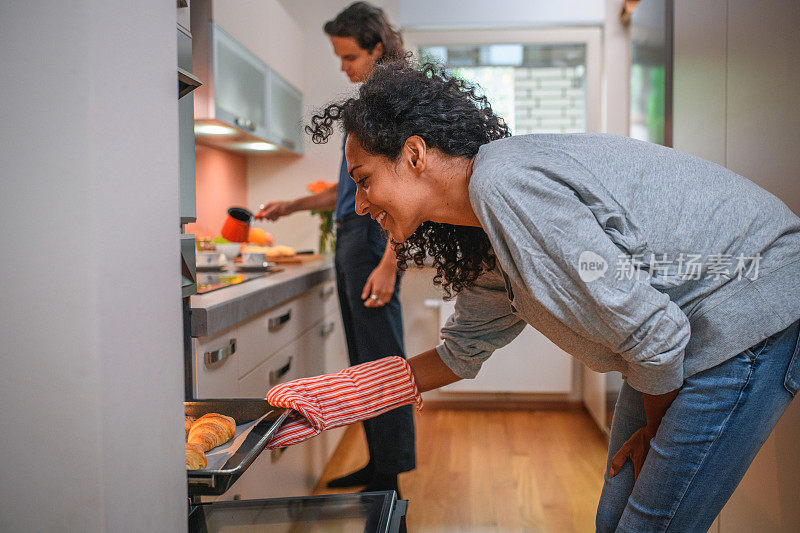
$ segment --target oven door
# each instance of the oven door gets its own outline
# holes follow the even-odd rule
[[[408,500],[397,500],[395,491],[359,493],[272,499],[213,502],[191,506],[189,512],[188,533],[211,533],[236,530],[270,533],[284,533],[294,531],[313,532],[394,533],[405,532],[405,517]]]

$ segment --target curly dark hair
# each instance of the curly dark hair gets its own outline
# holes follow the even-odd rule
[[[351,37],[355,39],[359,47],[370,52],[380,43],[383,45],[384,52],[378,62],[403,58],[405,54],[401,34],[389,22],[383,10],[368,3],[359,1],[351,4],[342,11],[333,19],[326,22],[323,27],[323,32],[332,37]]]
[[[314,115],[306,129],[314,143],[325,143],[333,132],[334,122],[339,122],[345,134],[354,136],[365,151],[397,161],[406,140],[413,135],[419,135],[428,146],[451,156],[468,159],[474,158],[481,146],[494,140],[510,136],[509,127],[493,111],[485,95],[480,94],[476,85],[453,76],[438,64],[426,63],[418,67],[409,61],[403,60],[376,66],[360,88],[357,97],[330,104],[318,114]],[[488,237],[482,228],[446,224],[426,221],[404,242],[394,244],[399,268],[404,270],[410,260],[421,267],[427,255],[432,257],[436,272],[434,283],[441,285],[448,297],[470,285],[483,273],[496,267],[496,258]]]

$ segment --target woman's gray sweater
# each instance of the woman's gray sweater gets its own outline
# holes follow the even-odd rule
[[[777,198],[734,172],[689,154],[625,137],[595,134],[570,135],[526,135],[499,140],[480,147],[469,185],[470,202],[493,246],[499,269],[481,276],[474,285],[459,292],[454,313],[441,332],[443,343],[436,348],[441,358],[459,377],[473,378],[491,352],[512,341],[527,322],[567,352],[596,371],[620,371],[632,387],[645,393],[662,394],[680,387],[686,377],[720,363],[800,319],[800,220]]]

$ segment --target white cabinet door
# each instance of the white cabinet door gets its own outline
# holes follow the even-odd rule
[[[304,336],[284,347],[246,375],[238,380],[238,398],[264,398],[271,387],[280,383],[306,376],[305,361],[307,354],[304,350],[303,343]]]
[[[307,322],[307,317],[303,310],[305,301],[303,298],[297,298],[242,322],[238,324],[240,349],[239,366],[239,376],[245,376],[278,351],[299,337],[311,324]]]
[[[213,336],[192,338],[193,346],[194,397],[199,399],[222,398],[235,398],[237,394],[238,362],[239,353],[238,352],[237,327],[233,326]]]
[[[320,465],[320,452],[315,438],[308,441],[279,450],[262,452],[258,459],[242,476],[223,498],[232,499],[238,494],[242,499],[250,499],[289,496],[309,495],[325,464]],[[239,380],[239,398],[264,397],[269,389],[276,384],[308,375],[307,359],[320,355],[323,345],[323,338],[321,334],[321,323],[316,323],[304,334],[269,358],[255,369]]]
[[[472,392],[489,393],[493,392],[514,393],[570,393],[572,388],[572,374],[573,362],[571,356],[559,348],[531,326],[527,326],[515,340],[495,352],[483,365],[477,377],[471,380],[462,380],[442,388],[442,392]],[[455,300],[443,301],[440,310],[441,326],[453,312]]]

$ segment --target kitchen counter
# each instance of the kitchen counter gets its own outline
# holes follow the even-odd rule
[[[317,261],[297,265],[291,264],[282,265],[283,271],[204,294],[190,296],[191,313],[191,337],[198,337],[212,335],[253,316],[291,299],[319,284],[334,278],[333,255],[328,255]]]

